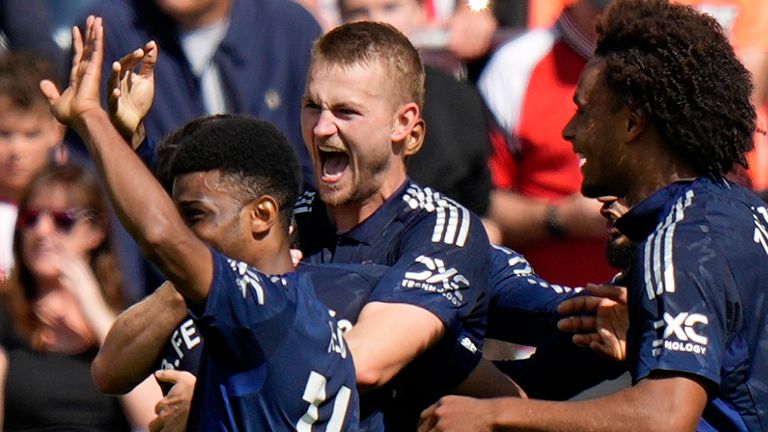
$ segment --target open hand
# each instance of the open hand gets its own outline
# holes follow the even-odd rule
[[[112,123],[121,133],[127,141],[132,142],[135,134],[140,130],[141,123],[148,113],[151,107],[154,95],[154,70],[158,57],[158,46],[153,40],[143,46],[124,56],[118,61],[113,63],[108,85],[109,99],[109,112]]]
[[[52,113],[62,123],[71,126],[82,115],[92,110],[100,110],[99,90],[103,57],[103,27],[101,18],[89,16],[86,22],[85,41],[77,27],[72,28],[72,44],[74,51],[68,87],[60,94],[53,82],[46,80],[41,81],[40,88],[48,100]]]
[[[627,288],[613,285],[602,285],[588,284],[586,288],[592,296],[579,296],[571,298],[561,303],[558,308],[559,313],[569,316],[559,321],[558,326],[562,331],[578,333],[573,336],[574,343],[580,346],[591,348],[598,353],[617,360],[622,361],[626,359],[626,344],[627,332],[629,324],[627,306]]]

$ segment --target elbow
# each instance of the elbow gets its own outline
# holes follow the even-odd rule
[[[101,357],[97,356],[91,364],[91,375],[94,383],[99,391],[106,394],[120,394],[118,387],[112,378],[109,373],[109,369]]]
[[[106,394],[119,395],[125,394],[132,390],[133,386],[120,381],[116,375],[112,372],[115,369],[110,367],[110,363],[104,359],[98,354],[91,365],[91,375],[94,383],[99,391]]]
[[[355,362],[356,379],[358,390],[364,392],[378,388],[386,384],[389,380],[391,378],[380,369],[371,365],[362,365],[358,366],[357,362]]]
[[[167,220],[163,219],[148,225],[143,232],[141,244],[144,254],[150,256],[156,254],[157,251],[162,250],[171,242],[176,238],[173,234],[173,226]]]

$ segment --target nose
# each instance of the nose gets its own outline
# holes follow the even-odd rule
[[[41,236],[48,235],[52,234],[56,232],[55,224],[52,216],[47,212],[43,212],[37,216],[39,217],[34,224],[28,228],[36,234]]]
[[[567,122],[561,133],[563,139],[567,141],[572,142],[574,138],[574,128],[573,126],[575,115]]]
[[[317,121],[313,129],[314,135],[320,137],[325,137],[330,136],[336,133],[336,127],[333,114],[330,110],[325,109],[320,111]]]

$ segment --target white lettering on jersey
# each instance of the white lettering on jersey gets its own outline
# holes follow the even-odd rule
[[[171,337],[171,345],[176,353],[177,359],[170,363],[167,359],[163,359],[161,363],[161,369],[176,369],[185,355],[182,346],[188,351],[199,345],[202,341],[193,322],[191,318],[183,322],[173,333]]]
[[[664,313],[663,320],[654,322],[654,328],[658,329],[664,327],[662,339],[653,341],[653,354],[658,356],[661,352],[661,346],[668,350],[682,352],[687,352],[699,354],[705,354],[707,349],[708,338],[700,334],[701,329],[708,325],[709,321],[707,316],[702,314],[684,312],[674,316],[668,313]]]
[[[243,262],[230,259],[228,259],[231,268],[239,276],[236,280],[236,282],[244,299],[246,298],[250,287],[256,297],[257,303],[263,306],[264,302],[264,291],[260,281],[259,276],[249,265]]]
[[[425,291],[439,293],[457,307],[463,303],[463,296],[460,290],[469,286],[469,281],[454,268],[446,268],[445,264],[440,258],[433,258],[422,255],[415,259],[415,262],[424,265],[427,269],[417,272],[406,272],[401,285],[406,288],[419,288]]]
[[[693,202],[694,195],[693,191],[688,191],[685,195],[679,198],[666,218],[649,237],[644,247],[645,288],[650,301],[662,294],[675,292],[676,288],[674,274],[673,246],[675,229],[678,222],[683,220],[685,211]]]

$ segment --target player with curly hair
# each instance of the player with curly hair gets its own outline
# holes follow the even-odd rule
[[[562,133],[581,157],[583,178],[582,193],[591,197],[610,195],[622,197],[632,209],[614,223],[617,229],[639,244],[627,274],[629,327],[626,333],[626,351],[617,354],[627,360],[635,384],[603,398],[574,402],[552,402],[509,398],[484,401],[457,397],[445,397],[423,413],[419,431],[510,430],[566,431],[614,431],[618,429],[672,431],[768,431],[768,344],[768,306],[764,299],[768,281],[768,209],[754,194],[724,178],[735,165],[745,165],[745,153],[751,149],[756,114],[749,100],[752,89],[749,72],[740,64],[716,20],[685,6],[672,5],[666,0],[616,0],[600,20],[598,46],[581,77],[574,99],[578,109]]]

